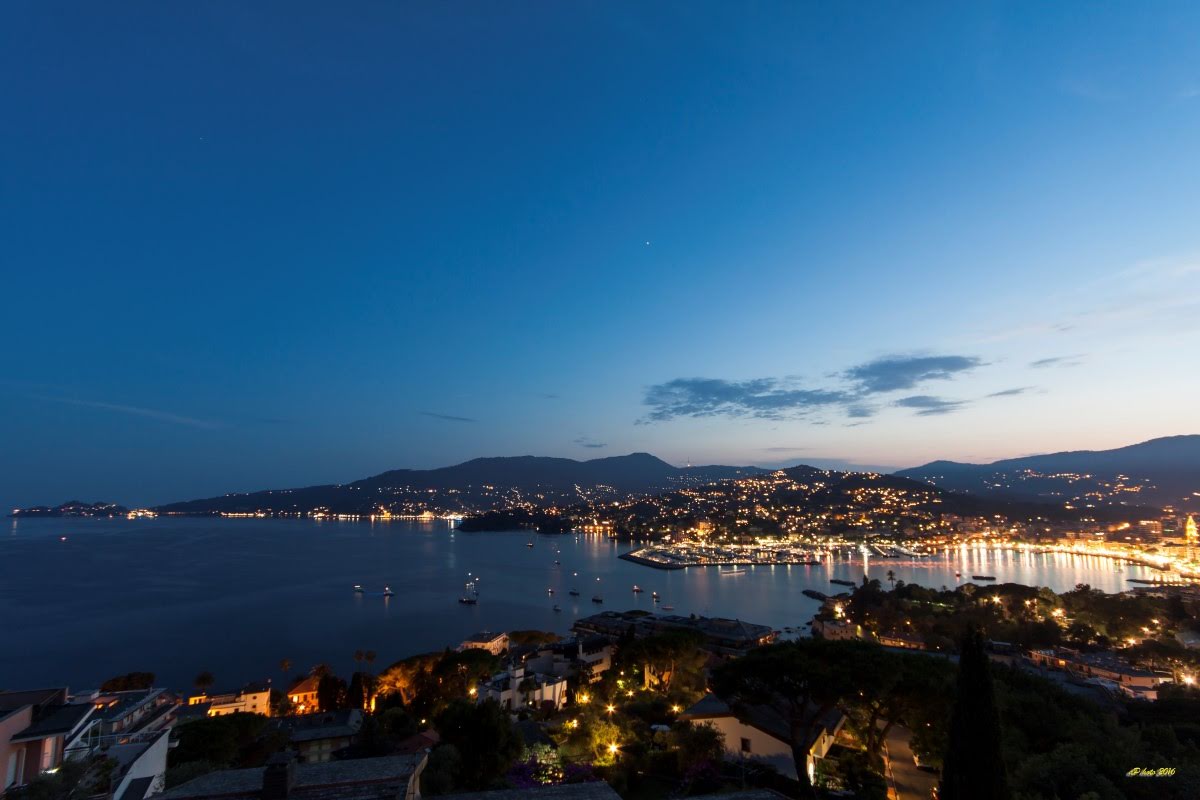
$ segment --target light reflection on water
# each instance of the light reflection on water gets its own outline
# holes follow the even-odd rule
[[[801,591],[842,592],[829,578],[859,581],[864,573],[888,585],[887,577],[933,587],[952,587],[976,574],[995,575],[998,581],[1045,585],[1061,592],[1083,582],[1109,592],[1129,589],[1127,579],[1150,577],[1154,571],[1097,557],[977,549],[955,550],[931,559],[834,557],[827,566],[754,566],[741,575],[721,576],[715,567],[662,572],[615,558],[631,547],[594,535],[531,536],[523,533],[458,533],[443,522],[317,522],[302,520],[159,519],[155,520],[21,520],[0,537],[0,627],[10,645],[0,649],[0,686],[17,687],[63,683],[79,688],[132,669],[157,672],[160,681],[184,689],[199,670],[212,670],[221,687],[270,676],[279,682],[278,662],[286,656],[298,671],[321,661],[349,673],[355,649],[377,651],[376,669],[406,655],[452,646],[473,631],[533,628],[566,632],[575,619],[602,610],[653,609],[652,590],[675,612],[735,617],[779,627],[804,625],[818,605]],[[469,574],[478,580],[481,601],[474,607],[457,603]],[[389,599],[380,595],[386,584],[397,593]],[[590,601],[599,592],[604,604]]]

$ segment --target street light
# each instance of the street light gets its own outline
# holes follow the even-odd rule
[[[615,706],[611,704],[606,705],[606,712],[611,715],[611,714],[615,712]]]

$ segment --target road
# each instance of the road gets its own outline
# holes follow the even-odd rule
[[[937,775],[917,768],[913,758],[913,753],[909,743],[911,732],[906,728],[896,724],[889,731],[885,741],[885,757],[887,761],[887,776],[896,800],[929,800],[931,791],[937,783]]]

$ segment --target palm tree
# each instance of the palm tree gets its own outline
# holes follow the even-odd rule
[[[372,650],[367,650],[364,654],[364,658],[367,663],[369,667],[372,666],[377,656],[376,652]]]
[[[895,574],[893,570],[887,570],[886,577],[893,589],[895,584]]]
[[[215,678],[211,672],[206,670],[199,673],[194,679],[194,684],[201,694],[206,694],[208,689],[215,683]]]
[[[280,662],[280,670],[285,676],[290,672],[292,668],[292,664],[291,660],[285,657]]]

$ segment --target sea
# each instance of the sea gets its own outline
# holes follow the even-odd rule
[[[675,613],[728,617],[800,631],[819,605],[802,590],[841,591],[830,579],[893,578],[939,589],[984,573],[1005,581],[1068,590],[1082,582],[1111,593],[1130,589],[1129,578],[1150,578],[1150,570],[1103,558],[971,548],[922,559],[868,559],[848,553],[820,566],[755,566],[730,576],[711,566],[664,572],[617,558],[632,546],[600,535],[543,535],[520,532],[458,532],[446,521],[318,521],[302,519],[162,518],[133,520],[53,519],[10,520],[0,538],[0,691],[65,685],[76,691],[95,687],[106,678],[132,671],[153,672],[159,684],[187,691],[198,672],[212,672],[218,689],[233,690],[251,680],[281,683],[321,662],[348,676],[357,666],[355,651],[374,651],[376,671],[408,655],[452,648],[473,632],[530,629],[567,633],[576,619],[604,610],[653,609],[652,591]],[[476,606],[458,602],[470,580],[479,592]]]

